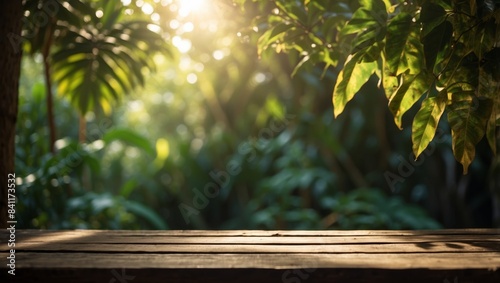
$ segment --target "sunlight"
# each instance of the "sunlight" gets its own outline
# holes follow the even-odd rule
[[[141,9],[145,14],[150,15],[154,12],[154,9],[152,5],[148,3],[144,3],[146,4],[142,5]]]
[[[209,0],[179,0],[179,4],[180,6],[178,11],[180,16],[185,17],[191,14],[192,13],[200,13],[205,11],[208,7],[207,2]]]
[[[178,36],[174,36],[172,40],[172,43],[181,53],[185,53],[189,51],[190,50],[192,46],[191,41],[187,39],[183,39],[182,37]]]

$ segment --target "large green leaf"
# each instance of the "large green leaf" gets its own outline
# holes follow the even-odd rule
[[[162,37],[148,28],[149,22],[138,20],[120,22],[120,16],[122,12],[122,5],[119,0],[107,1],[101,19],[95,17],[89,22],[82,23],[76,26],[68,23],[57,42],[60,47],[52,54],[53,74],[58,87],[59,94],[66,96],[82,114],[96,108],[102,108],[106,114],[111,111],[111,103],[117,100],[138,86],[144,85],[145,81],[142,71],[145,67],[153,72],[155,64],[151,55],[156,52],[169,50],[165,47]]]
[[[23,8],[26,12],[26,20],[23,20],[23,41],[30,42],[27,49],[32,56],[37,52],[42,52],[48,37],[48,33],[52,32],[52,44],[59,44],[61,39],[66,36],[68,30],[68,26],[80,26],[84,24],[84,18],[95,18],[95,10],[85,1],[74,0],[72,1],[23,1]]]
[[[379,78],[379,84],[383,89],[387,98],[389,100],[393,97],[397,90],[399,85],[399,80],[398,76],[395,76],[391,75],[387,65],[386,55],[382,53],[382,60],[379,60],[379,67],[376,71],[376,73]]]
[[[100,21],[105,29],[110,29],[118,20],[122,14],[123,8],[124,8],[122,4],[121,4],[119,0],[108,0],[105,5],[104,9],[103,10],[103,15]]]
[[[154,155],[155,151],[154,147],[153,147],[148,139],[131,130],[123,128],[119,128],[117,129],[113,129],[107,132],[102,138],[104,142],[109,143],[116,140],[122,141],[128,144],[139,148],[151,155]]]
[[[390,21],[387,28],[387,39],[385,48],[387,61],[388,70],[394,75],[398,75],[398,70],[400,63],[405,57],[405,50],[409,35],[410,35],[412,22],[412,17],[407,13],[400,13]]]
[[[479,70],[478,81],[478,94],[482,97],[490,98],[492,102],[492,107],[491,114],[488,120],[486,131],[486,136],[489,144],[494,154],[496,154],[497,140],[496,134],[497,122],[500,117],[500,97],[499,93],[500,89],[500,77],[499,64],[500,54],[497,49],[494,49],[484,55],[484,62],[482,66]]]
[[[364,56],[372,61],[378,59],[380,53],[380,49],[377,43],[382,42],[385,36],[386,32],[386,26],[374,26],[376,27],[369,28],[362,32],[357,35],[351,43],[352,51],[350,52],[355,53],[360,51],[369,56]]]
[[[421,71],[423,52],[423,47],[419,39],[418,27],[412,20],[412,16],[406,13],[399,14],[390,21],[388,25],[387,37],[385,46],[387,65],[391,75],[398,75],[409,70],[409,74],[417,74]]]
[[[393,115],[395,120],[396,125],[401,129],[402,127],[402,117],[420,98],[424,93],[428,91],[429,87],[428,78],[426,73],[424,72],[415,75],[409,74],[409,70],[404,74],[402,76],[402,82],[397,90],[394,94],[389,101],[389,108]]]
[[[351,40],[349,39],[343,46],[349,46],[352,54],[362,50],[369,48],[378,42],[382,42],[386,34],[386,24],[388,16],[384,3],[379,0],[377,1],[373,1],[373,4],[364,3],[369,7],[362,7],[355,11],[352,18],[342,29],[340,33],[341,37],[346,37],[344,36],[355,34],[355,38]],[[382,9],[378,9],[370,8],[373,6],[380,7],[385,7]],[[373,57],[378,58],[378,56],[370,56]]]
[[[441,24],[446,18],[446,12],[444,8],[440,5],[428,1],[423,4],[421,10],[419,19],[422,24],[422,36],[425,36],[437,26]]]
[[[433,71],[435,63],[439,53],[443,51],[443,49],[450,41],[452,37],[453,31],[452,24],[448,21],[444,21],[429,32],[423,39],[424,50],[425,62],[427,70],[431,72]]]
[[[385,26],[388,14],[383,10],[380,11],[361,8],[356,10],[351,19],[342,29],[340,34],[343,36],[351,34],[359,33],[364,31],[376,29],[381,26]]]
[[[423,100],[421,107],[413,120],[412,133],[412,137],[413,151],[416,159],[425,149],[434,137],[438,124],[446,106],[447,91],[446,89],[441,91],[437,97],[429,97]]]
[[[468,168],[475,156],[475,146],[481,140],[484,135],[487,122],[491,114],[492,104],[490,99],[479,99],[474,94],[473,90],[452,93],[452,102],[449,106],[448,119],[452,132],[452,146],[455,158],[463,165],[463,171],[465,175],[468,171]]]
[[[369,79],[375,71],[377,67],[377,62],[364,62],[360,61],[362,56],[361,52],[356,54],[349,56],[342,70],[339,74],[334,90],[333,95],[334,115],[336,117],[342,113],[346,105]]]

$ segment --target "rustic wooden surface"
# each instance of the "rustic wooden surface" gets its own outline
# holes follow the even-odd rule
[[[6,263],[8,231],[0,231],[1,246],[0,256],[4,261],[0,267],[0,282],[214,282],[391,282],[491,282],[500,283],[500,229],[472,229],[466,230],[410,231],[110,231],[88,230],[62,231],[16,230],[16,276],[7,275]]]

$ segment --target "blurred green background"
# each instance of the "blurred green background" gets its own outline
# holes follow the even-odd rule
[[[54,117],[56,132],[55,153],[51,153],[46,103],[47,95],[42,54],[34,41],[25,42],[20,87],[20,102],[16,141],[16,173],[18,185],[18,222],[22,228],[53,229],[87,228],[92,229],[425,229],[493,226],[491,194],[488,189],[488,175],[492,159],[485,143],[481,143],[468,175],[464,174],[452,155],[450,137],[444,134],[414,163],[411,153],[410,122],[400,132],[387,108],[387,100],[374,81],[364,87],[339,118],[333,119],[331,97],[338,70],[332,67],[323,74],[323,66],[306,66],[291,76],[298,58],[291,54],[264,53],[259,59],[256,43],[261,31],[251,24],[252,10],[243,12],[229,1],[124,1],[116,1],[122,21],[142,19],[156,25],[165,45],[145,55],[157,67],[138,69],[145,80],[102,107],[93,107],[80,117],[81,103],[72,99],[71,94],[61,93],[54,76]],[[100,28],[99,20],[107,17],[106,1],[66,1],[75,6],[81,2],[97,15],[95,19],[83,23],[63,21],[61,29],[93,24],[98,38]],[[54,54],[71,47],[70,37],[61,33],[52,44]],[[85,135],[79,134],[79,120],[86,123]],[[55,66],[54,73],[60,72],[62,67]],[[53,18],[63,17],[59,10]],[[442,128],[448,133],[447,125],[443,123]]]

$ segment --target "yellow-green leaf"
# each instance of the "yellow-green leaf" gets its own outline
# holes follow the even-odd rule
[[[420,110],[417,113],[413,121],[412,132],[412,137],[413,151],[416,159],[425,149],[434,137],[438,124],[446,106],[446,101],[447,93],[445,89],[436,97],[430,97],[423,100]]]
[[[412,20],[412,16],[406,13],[399,14],[390,21],[387,27],[387,34],[385,50],[388,69],[392,75],[398,75],[407,71],[408,69],[410,74],[416,74],[421,71],[423,52],[423,46],[419,39],[419,28]]]
[[[334,115],[336,117],[342,113],[346,105],[369,79],[375,71],[377,67],[377,62],[361,62],[362,54],[357,53],[354,55],[350,55],[345,64],[341,72],[340,72],[334,89],[333,96]]]
[[[280,23],[265,32],[258,40],[258,51],[259,57],[265,49],[271,44],[275,42],[279,39],[284,36],[286,32],[292,28],[293,26],[288,24]]]
[[[416,75],[409,74],[408,70],[402,77],[402,82],[397,90],[394,95],[390,98],[389,103],[389,108],[393,115],[397,126],[402,130],[402,117],[420,98],[429,88],[429,84],[427,81],[427,77],[426,73],[420,73]]]
[[[387,64],[386,55],[382,53],[381,59],[382,57],[382,61],[380,65],[378,70],[376,72],[380,80],[379,83],[379,88],[381,84],[387,98],[388,99],[390,100],[396,92],[398,88],[399,82],[399,80],[397,76],[392,76],[389,71]]]
[[[360,8],[355,11],[351,19],[342,29],[340,33],[341,36],[376,30],[386,25],[386,21],[388,16],[386,10],[376,10]]]
[[[411,31],[412,18],[409,14],[405,13],[401,13],[394,17],[389,23],[387,27],[387,37],[386,44],[385,48],[388,68],[392,74],[397,75],[398,68],[401,62],[405,56],[405,52],[407,41]]]
[[[492,103],[490,99],[479,99],[475,96],[473,91],[464,91],[452,93],[452,102],[449,106],[448,119],[451,128],[452,136],[452,147],[455,158],[463,165],[463,171],[465,175],[468,171],[468,168],[475,156],[475,146],[484,137],[487,121],[491,114]]]

